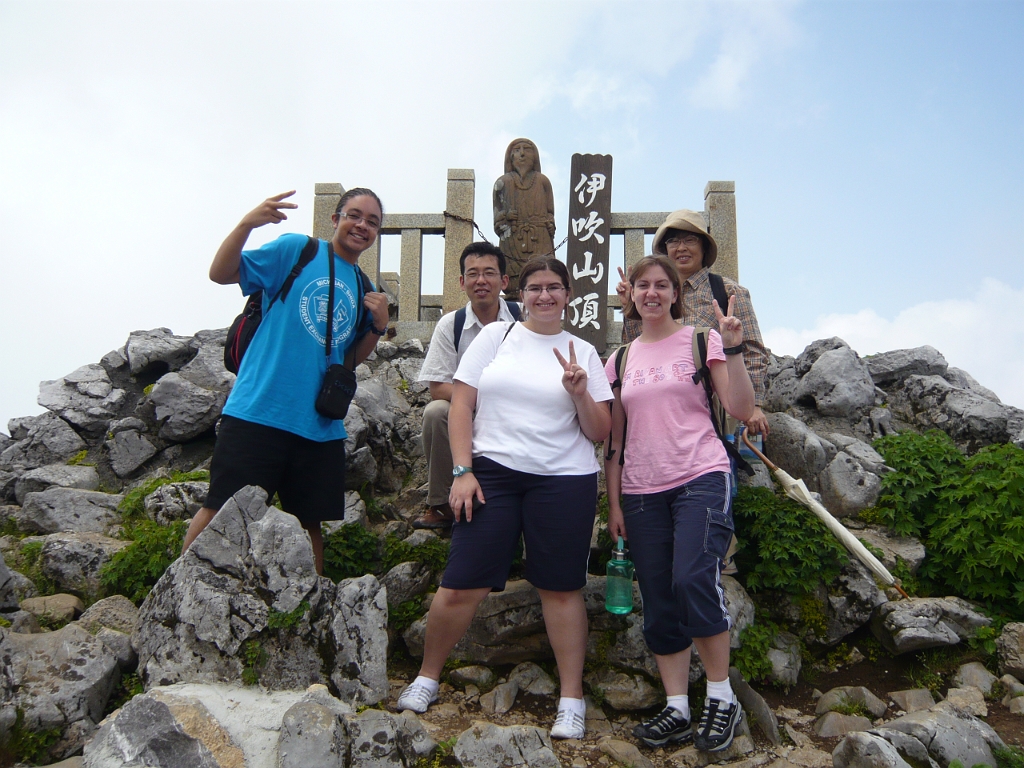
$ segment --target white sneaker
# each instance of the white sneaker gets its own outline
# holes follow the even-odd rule
[[[406,710],[410,710],[417,713],[422,713],[426,712],[430,704],[436,701],[438,697],[436,691],[432,692],[426,685],[414,682],[406,687],[397,700],[397,709],[401,711]]]
[[[585,734],[585,723],[584,716],[567,708],[558,711],[554,724],[550,732],[551,739],[582,739]]]

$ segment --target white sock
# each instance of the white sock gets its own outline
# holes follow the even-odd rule
[[[584,699],[579,699],[566,697],[562,697],[559,699],[558,710],[561,711],[567,709],[585,718],[586,706]]]
[[[682,695],[667,696],[667,706],[671,707],[679,711],[685,718],[690,719],[690,709],[688,699],[688,695]]]
[[[707,681],[707,697],[717,699],[731,704],[735,702],[735,697],[728,678],[720,682]]]
[[[439,686],[439,681],[420,675],[413,681],[413,684],[419,684],[428,689],[432,696],[438,692]]]

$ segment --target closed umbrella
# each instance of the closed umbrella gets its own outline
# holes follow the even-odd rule
[[[904,597],[910,598],[881,562],[810,493],[802,479],[795,479],[764,456],[749,440],[744,429],[742,436],[743,441],[773,473],[789,497],[806,507],[815,514],[847,549],[882,581],[887,585],[893,587]]]

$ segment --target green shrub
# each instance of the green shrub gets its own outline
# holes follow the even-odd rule
[[[998,747],[992,750],[996,761],[997,768],[1024,768],[1024,748],[1010,745],[1002,748]]]
[[[882,494],[876,507],[882,522],[893,528],[898,535],[920,537],[927,516],[933,511],[945,479],[951,475],[960,476],[965,459],[947,434],[938,430],[931,430],[923,434],[908,433],[886,436],[874,441],[873,446],[895,472],[882,475]]]
[[[336,582],[343,579],[357,577],[369,573],[376,573],[380,562],[380,556],[378,550],[378,537],[358,523],[352,523],[341,526],[324,539],[324,574]]]
[[[9,732],[4,743],[0,744],[0,764],[6,765],[16,762],[22,762],[34,765],[47,758],[50,747],[60,739],[61,732],[59,728],[52,728],[37,732],[26,730],[24,726],[24,711],[18,707],[14,724]]]
[[[268,617],[267,626],[270,629],[291,629],[296,627],[306,613],[310,608],[310,603],[303,601],[294,609],[287,613],[271,609]]]
[[[831,584],[838,576],[842,566],[847,560],[846,550],[814,514],[789,498],[764,488],[741,487],[734,503],[734,514],[737,536],[743,545],[737,556],[741,572],[746,574],[746,586],[752,593],[764,589],[778,589],[794,594],[807,594],[820,583]]]
[[[769,621],[762,621],[759,617],[759,623],[753,624],[744,629],[740,635],[741,647],[731,653],[732,664],[738,669],[747,681],[764,681],[772,671],[772,665],[768,658],[768,652],[771,648],[779,630],[777,625]]]
[[[417,546],[413,546],[393,535],[388,535],[382,545],[382,561],[380,567],[380,572],[385,573],[399,563],[412,561],[426,564],[431,572],[437,574],[443,571],[447,563],[450,545],[448,541],[439,537],[430,539]]]
[[[30,541],[23,544],[16,554],[10,558],[8,564],[10,568],[21,573],[34,583],[41,597],[54,594],[56,590],[55,584],[41,570],[41,551],[43,547],[43,541]]]
[[[419,598],[415,598],[411,600],[406,601],[396,606],[389,606],[389,618],[388,623],[389,627],[399,633],[403,632],[414,622],[423,616],[425,612],[423,608],[423,600]]]
[[[187,521],[176,521],[167,526],[161,525],[151,520],[143,519],[126,523],[122,536],[133,543],[116,553],[100,568],[100,580],[107,594],[121,594],[139,605],[170,564],[179,556],[188,526]]]
[[[902,534],[919,536],[929,553],[917,576],[924,586],[934,592],[956,594],[1003,610],[1010,609],[1013,618],[1024,618],[1024,451],[1011,444],[987,446],[968,458],[962,457],[946,434],[934,430],[924,435],[906,434],[882,438],[874,443],[888,464],[898,471],[882,476],[883,494],[877,506],[884,520]]]

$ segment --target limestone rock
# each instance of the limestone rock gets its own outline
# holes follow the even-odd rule
[[[988,710],[982,693],[979,689],[973,687],[951,688],[947,690],[946,700],[936,707],[947,705],[971,714],[977,717],[988,717]]]
[[[515,667],[509,674],[509,681],[515,681],[521,690],[535,696],[551,696],[557,692],[558,687],[554,679],[538,665],[532,662],[523,662]]]
[[[823,504],[836,517],[852,516],[875,505],[881,492],[881,480],[877,475],[863,467],[859,461],[845,451],[840,451],[819,476],[818,481]]]
[[[410,561],[396,565],[381,578],[382,585],[386,588],[389,604],[396,606],[424,594],[430,586],[432,579],[432,574],[428,566],[422,563]]]
[[[954,760],[959,760],[962,764],[973,766],[981,762],[994,767],[996,763],[992,752],[993,748],[1005,746],[994,730],[985,723],[966,713],[933,709],[929,711],[913,712],[872,730],[877,735],[894,745],[903,755],[909,755],[911,764],[920,765],[931,760],[933,765],[947,766]]]
[[[156,768],[189,766],[264,768],[280,768],[279,742],[286,713],[295,705],[304,703],[319,704],[336,713],[348,713],[352,710],[341,702],[326,697],[314,686],[308,691],[262,691],[258,689],[206,684],[183,684],[154,689],[134,698],[121,709],[106,719],[93,740],[85,747],[84,768],[132,768],[143,764]],[[315,760],[306,766],[329,765]]]
[[[835,446],[817,435],[802,422],[784,413],[772,413],[768,415],[771,438],[766,447],[766,455],[770,460],[795,478],[803,478],[809,490],[817,490],[817,476],[826,468],[837,452]]]
[[[654,763],[639,750],[637,746],[631,743],[617,739],[606,737],[598,741],[598,747],[603,754],[607,755],[618,765],[634,766],[636,768],[655,768]]]
[[[791,688],[797,684],[802,664],[800,643],[797,637],[787,632],[778,633],[766,655],[773,668],[767,680],[783,687]]]
[[[64,462],[73,455],[86,448],[85,442],[67,423],[54,413],[47,412],[38,416],[20,420],[17,433],[23,436],[7,446],[0,455],[0,469],[24,471],[51,464]],[[12,437],[16,430],[12,429]]]
[[[922,688],[890,692],[889,695],[890,699],[902,710],[907,713],[930,709],[935,703],[934,697],[930,690]]]
[[[159,372],[177,371],[192,359],[200,345],[194,338],[174,336],[168,328],[158,328],[147,331],[135,331],[130,334],[124,349],[124,354],[133,376],[152,370]]]
[[[730,629],[730,647],[735,650],[741,646],[739,638],[742,632],[754,623],[755,617],[755,606],[753,601],[740,583],[731,576],[722,576],[721,581],[727,609],[732,621],[732,625]]]
[[[105,432],[109,421],[114,418],[125,403],[126,395],[125,390],[114,387],[106,370],[99,364],[91,364],[82,367],[58,380],[41,382],[38,404],[57,414],[74,427],[91,436],[98,436]]]
[[[958,388],[939,376],[909,376],[890,395],[890,407],[896,415],[920,429],[939,428],[951,436],[955,442],[972,450],[989,444],[1010,442],[1019,436],[1020,410],[993,401],[974,392]]]
[[[389,766],[400,768],[422,764],[433,752],[436,746],[414,714],[395,715],[377,710],[369,709],[357,715],[349,715],[344,718],[350,743],[350,761],[347,765],[353,768],[375,768]]]
[[[118,679],[118,666],[116,660],[101,641],[76,624],[70,624],[56,631],[37,634],[18,634],[0,628],[0,701],[4,701],[4,709],[20,709],[24,714],[23,727],[30,732],[36,733],[51,729],[59,729],[62,737],[46,751],[47,762],[64,758],[76,753],[91,736],[102,717],[104,709]]]
[[[53,582],[56,589],[86,598],[99,594],[101,590],[100,569],[117,552],[129,546],[131,542],[112,538],[98,533],[56,533],[47,536],[40,553],[39,563],[42,573]]]
[[[119,595],[115,595],[100,600],[92,604],[78,619],[78,623],[94,635],[102,626],[130,635],[134,630],[139,614],[138,608],[126,597]]]
[[[96,490],[99,486],[100,480],[95,467],[87,466],[72,466],[65,464],[53,464],[30,470],[18,477],[15,486],[15,498],[19,504],[23,504],[26,495],[31,492],[40,492],[52,487],[72,488],[86,490]]]
[[[829,711],[817,720],[814,726],[814,733],[820,738],[833,738],[857,731],[868,731],[872,726],[871,721],[866,717],[842,714],[834,711]]]
[[[886,465],[881,455],[865,442],[856,438],[836,432],[831,432],[822,436],[833,444],[837,449],[843,451],[852,457],[867,471],[877,475],[881,475],[893,470]]]
[[[960,666],[951,681],[951,685],[958,688],[972,687],[979,690],[987,697],[991,692],[993,684],[997,682],[998,678],[987,670],[981,662],[971,662]]]
[[[468,685],[474,685],[481,689],[488,689],[495,683],[495,674],[487,667],[479,665],[468,665],[470,666],[461,667],[454,669],[449,673],[449,680],[454,684],[464,687]]]
[[[381,423],[390,428],[395,424],[396,415],[409,413],[410,407],[407,401],[403,398],[391,387],[376,379],[361,380],[353,400],[354,404],[358,405],[370,420]]]
[[[946,372],[940,375],[948,382],[957,388],[968,390],[985,398],[997,403],[1001,402],[1000,398],[991,390],[985,387],[978,382],[967,372],[959,368],[953,367],[949,367]]]
[[[561,764],[552,749],[550,739],[546,731],[534,727],[522,725],[503,727],[476,720],[470,728],[461,734],[454,748],[454,753],[462,768],[494,768],[498,766],[514,766],[526,768],[561,768]]]
[[[871,572],[857,560],[851,556],[841,569],[837,582],[828,593],[826,616],[827,626],[826,637],[817,639],[827,645],[833,645],[866,624],[871,620],[876,608],[888,602],[885,594],[877,585]]]
[[[117,476],[123,478],[129,476],[156,454],[158,450],[147,436],[136,430],[123,430],[116,433],[104,443],[107,449],[111,464],[111,468]]]
[[[592,691],[599,690],[607,704],[618,710],[634,710],[650,708],[661,702],[661,694],[641,675],[632,675],[608,669],[604,669],[586,674],[584,679]]]
[[[820,715],[851,703],[863,705],[875,718],[882,717],[887,709],[887,705],[864,686],[841,686],[832,689],[823,695],[817,702],[815,714]]]
[[[957,597],[940,598],[915,598],[886,603],[880,606],[871,620],[871,628],[874,635],[891,653],[898,654],[921,649],[955,644],[972,637],[978,628],[990,624],[990,619],[974,610],[970,603]]]
[[[512,709],[519,691],[519,684],[514,680],[510,680],[495,687],[490,691],[480,696],[481,709],[486,713],[493,714],[504,714]]]
[[[10,569],[7,565],[1,552],[0,555],[0,611],[18,610],[20,600],[26,597],[25,592],[27,585],[28,579],[21,574]]]
[[[928,345],[911,349],[901,349],[870,356],[865,360],[873,382],[881,387],[905,378],[910,375],[944,375],[948,367],[946,360],[935,348]]]
[[[248,486],[229,500],[189,549],[164,573],[142,606],[133,641],[139,653],[139,673],[148,687],[192,680],[231,682],[254,676],[267,688],[278,690],[322,683],[329,686],[333,694],[348,702],[374,704],[386,695],[387,610],[384,591],[372,575],[335,583],[316,575],[308,536],[294,517],[266,505],[263,489]]]
[[[894,746],[884,739],[870,732],[855,732],[849,734],[837,745],[832,754],[834,768],[911,768],[910,764],[906,762]]]
[[[121,516],[116,510],[123,497],[120,495],[66,488],[52,487],[44,491],[27,494],[20,519],[22,529],[42,534],[61,532],[107,533],[113,525],[121,524]]]
[[[10,623],[10,631],[15,633],[30,634],[39,633],[43,631],[36,616],[28,611],[22,610],[18,610],[1,614],[0,616]],[[2,720],[0,720],[0,727],[2,727]]]
[[[1015,622],[1005,625],[996,643],[1000,674],[1009,674],[1024,682],[1024,622]]]
[[[742,730],[736,732],[749,734],[748,728],[750,719],[754,720],[764,735],[773,745],[778,746],[782,744],[776,716],[762,696],[749,685],[736,667],[729,667],[729,680],[737,699],[743,708]]]
[[[880,559],[884,566],[891,571],[897,566],[897,559],[905,563],[911,574],[915,574],[923,561],[926,553],[924,545],[919,541],[911,537],[904,537],[896,536],[890,529],[880,526],[869,526],[856,531],[855,535],[865,543],[883,552]]]
[[[170,483],[159,487],[145,498],[144,505],[146,516],[164,526],[179,520],[190,520],[205,502],[210,483],[201,481],[186,481],[188,482]]]
[[[81,615],[85,609],[84,603],[76,596],[62,593],[51,595],[28,598],[21,601],[21,608],[40,618],[44,618],[52,622],[59,623],[72,621]]]
[[[227,397],[224,392],[204,388],[197,385],[177,373],[170,373],[160,378],[148,397],[156,405],[155,416],[161,423],[158,437],[175,442],[186,442],[195,438],[212,429],[220,415]]]
[[[867,366],[850,347],[840,347],[825,352],[819,356],[801,379],[796,392],[797,402],[812,405],[821,415],[853,418],[875,404],[875,387]]]
[[[183,378],[195,385],[204,389],[226,393],[230,392],[235,380],[235,375],[226,370],[223,362],[225,331],[218,330],[213,332],[215,339],[207,340],[202,343],[195,357],[178,371]]]

